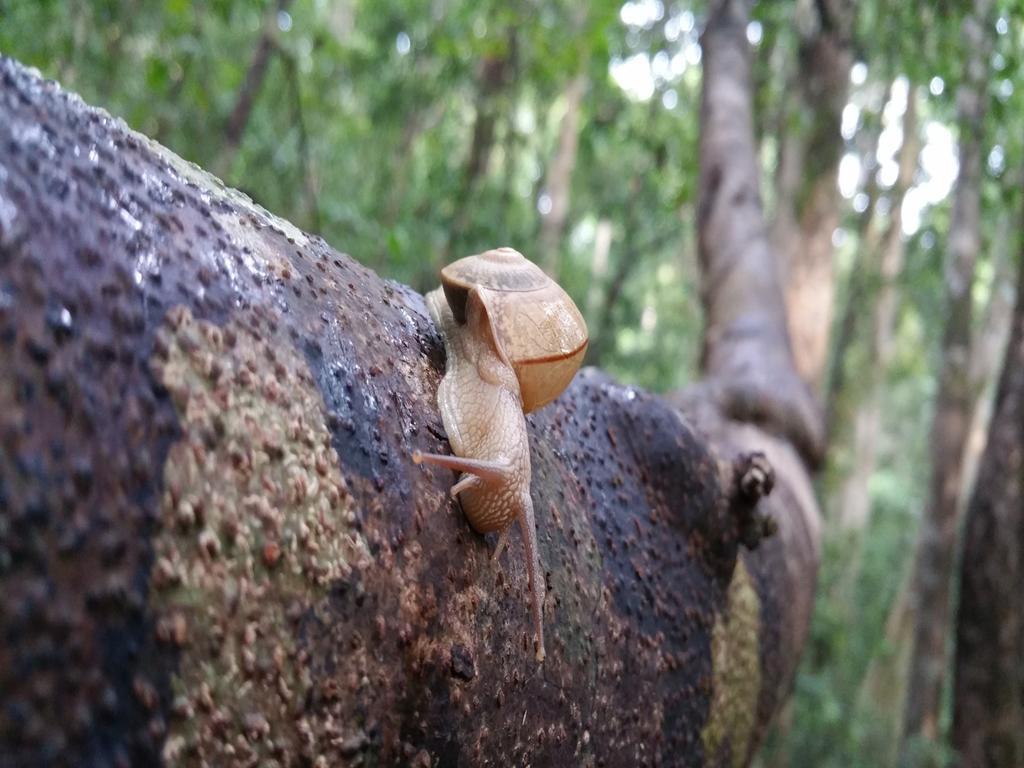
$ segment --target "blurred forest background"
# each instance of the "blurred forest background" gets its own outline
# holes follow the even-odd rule
[[[590,361],[626,381],[663,392],[697,378],[701,321],[695,232],[703,3],[662,0],[473,0],[276,0],[272,3],[219,0],[0,0],[0,51],[33,66],[157,140],[384,275],[426,289],[444,261],[493,246],[511,244],[540,263],[576,298],[592,330]],[[830,453],[819,483],[826,535],[815,617],[794,694],[759,759],[763,766],[867,766],[942,763],[950,756],[952,642],[929,648],[919,628],[932,623],[951,642],[957,566],[951,549],[962,514],[929,524],[929,478],[947,470],[933,467],[932,423],[943,381],[956,383],[968,418],[964,454],[953,461],[955,507],[962,510],[981,449],[1012,315],[1020,248],[1024,107],[1020,3],[799,0],[756,3],[749,27],[764,202],[775,245],[826,269],[806,282],[817,301],[802,323],[832,323],[829,347],[803,366],[820,385],[830,436]],[[963,241],[950,236],[956,217],[957,175],[980,199],[980,217]],[[915,701],[922,674],[939,694],[937,703]],[[948,343],[951,325],[967,341],[958,348]],[[957,173],[970,157],[976,172]],[[915,562],[933,555],[930,570]]]

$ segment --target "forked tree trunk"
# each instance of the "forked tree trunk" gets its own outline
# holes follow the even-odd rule
[[[753,424],[723,420],[708,393],[690,393],[694,416],[716,427],[714,442],[664,400],[586,370],[557,402],[528,418],[539,543],[546,576],[547,662],[534,662],[521,546],[515,540],[498,563],[449,496],[452,474],[412,465],[412,450],[446,451],[435,402],[444,351],[419,294],[372,273],[112,119],[8,60],[0,60],[0,681],[0,754],[13,764],[352,765],[736,765],[745,763],[789,687],[808,621],[817,559],[816,509],[806,469],[792,448],[810,428],[775,419],[773,436]],[[725,393],[740,393],[745,375],[800,383],[790,367],[781,313],[776,311],[766,345],[750,349],[751,372],[728,365],[727,338],[709,342],[710,371],[737,374]],[[723,61],[711,41],[727,42],[734,57],[744,51],[743,22],[707,34],[709,68]],[[758,414],[789,413],[761,386]],[[717,159],[725,190],[735,190],[726,155]],[[742,213],[711,206],[717,227]],[[716,308],[727,304],[710,282],[704,298]],[[774,282],[763,299],[778,310],[782,299]],[[755,307],[762,298],[750,287],[741,291]]]
[[[945,271],[947,311],[942,347],[941,373],[930,439],[931,475],[927,505],[921,527],[911,587],[914,627],[900,750],[902,763],[912,762],[915,740],[933,741],[939,737],[941,694],[946,675],[949,602],[965,444],[969,425],[971,399],[969,372],[971,332],[971,294],[977,255],[980,248],[980,188],[983,148],[983,131],[987,102],[987,76],[992,35],[991,0],[976,0],[963,25],[963,48],[967,55],[963,80],[958,90],[959,166],[948,238],[948,259]]]
[[[751,0],[716,0],[710,4],[707,25],[701,38],[703,70],[701,110],[700,171],[698,191],[698,243],[705,324],[701,361],[703,382],[674,398],[714,440],[727,443],[752,438],[749,422],[761,424],[764,452],[777,467],[800,461],[801,453],[805,464],[817,465],[823,449],[822,419],[813,396],[795,370],[786,323],[784,300],[778,278],[778,256],[768,239],[764,218],[752,114],[751,52],[746,37]],[[705,744],[705,758],[710,764],[743,765],[751,758],[765,730],[738,728]],[[805,507],[815,506],[814,514],[805,516],[800,525],[783,532],[783,541],[791,537],[814,543],[802,555],[817,561],[820,523],[810,486],[803,488]],[[803,601],[803,590],[792,606],[796,622],[782,631],[787,644],[803,645],[813,604]],[[731,592],[728,611],[735,617],[742,604],[738,592]],[[791,574],[809,568],[810,562],[788,561]],[[740,659],[744,652],[732,642],[721,650]],[[714,691],[714,701],[725,701],[730,694],[720,688]],[[743,558],[733,576],[733,587],[742,579]],[[762,699],[758,711],[777,708],[778,698],[769,704]],[[784,679],[793,680],[794,666],[781,671]],[[759,524],[755,519],[746,525],[755,531]]]

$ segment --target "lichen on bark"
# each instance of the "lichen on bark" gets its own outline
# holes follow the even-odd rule
[[[717,761],[727,754],[731,757],[727,763],[737,768],[746,764],[756,721],[758,699],[761,687],[761,676],[759,652],[760,624],[760,601],[747,568],[741,557],[737,562],[728,590],[727,603],[721,613],[717,612],[712,636],[713,690],[710,713],[701,735],[706,755]]]
[[[313,679],[295,635],[301,614],[327,599],[329,587],[369,561],[367,543],[354,527],[353,503],[326,425],[323,403],[304,360],[286,347],[271,347],[247,326],[231,321],[224,327],[195,319],[186,307],[172,308],[154,346],[153,371],[174,401],[182,433],[165,460],[160,530],[154,538],[151,603],[159,639],[178,648],[180,662],[170,682],[174,697],[163,757],[169,764],[242,763],[272,759],[282,765],[296,764],[302,757],[317,765],[338,761],[349,726],[316,709],[306,713],[306,701],[322,681]]]

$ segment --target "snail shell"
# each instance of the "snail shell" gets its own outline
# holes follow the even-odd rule
[[[471,290],[476,289],[488,315],[495,340],[512,367],[519,382],[524,412],[529,413],[551,402],[568,386],[582,362],[588,343],[588,333],[585,320],[568,294],[539,268],[514,249],[499,248],[455,261],[441,270],[442,284],[447,302],[457,323],[465,324],[467,299]]]

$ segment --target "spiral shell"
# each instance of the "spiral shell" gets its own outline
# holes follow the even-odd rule
[[[476,290],[486,308],[495,340],[513,368],[519,382],[524,412],[528,413],[556,399],[569,384],[582,362],[588,343],[588,333],[585,320],[568,294],[539,268],[514,249],[499,248],[453,262],[441,271],[442,283],[446,299],[457,322],[465,324],[467,299],[471,290]]]

